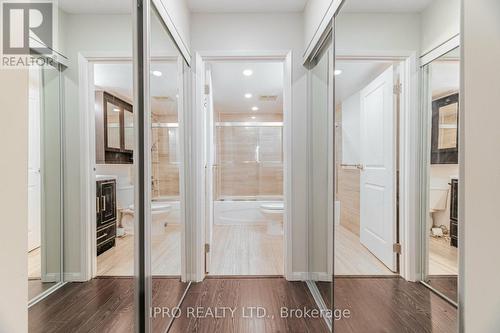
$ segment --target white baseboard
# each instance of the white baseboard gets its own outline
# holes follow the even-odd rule
[[[289,274],[287,274],[286,279],[289,281],[307,281],[308,279],[309,273],[307,272],[293,272]]]
[[[332,274],[329,274],[325,272],[311,272],[310,275],[310,280],[315,281],[327,282],[331,282],[332,280]]]
[[[68,272],[64,273],[64,281],[67,282],[84,282],[88,281],[82,273],[78,272],[73,272],[71,273]]]

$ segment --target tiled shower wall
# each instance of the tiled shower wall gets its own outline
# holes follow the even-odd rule
[[[217,122],[224,122],[229,125],[233,122],[250,122],[255,123],[249,126],[216,126],[216,167],[214,179],[215,185],[215,200],[244,199],[281,199],[283,194],[283,127],[279,125],[270,127],[266,126],[259,126],[258,122],[283,122],[282,114],[217,114]]]

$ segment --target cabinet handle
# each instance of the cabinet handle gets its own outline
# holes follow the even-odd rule
[[[103,206],[102,210],[105,211],[106,211],[106,200],[105,196],[101,196],[103,202]]]
[[[98,239],[95,240],[99,240],[106,237],[108,234],[106,234],[108,233],[104,234],[96,238]]]
[[[100,198],[98,197],[96,197],[96,211],[99,212],[100,212]]]

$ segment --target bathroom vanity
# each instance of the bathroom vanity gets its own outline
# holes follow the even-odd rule
[[[114,177],[98,176],[96,182],[96,236],[97,256],[115,246],[117,213],[116,198],[116,180]]]
[[[458,247],[458,178],[452,178],[451,181],[450,214],[450,246]]]

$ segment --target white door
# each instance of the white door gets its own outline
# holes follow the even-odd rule
[[[217,170],[217,166],[215,160],[215,128],[213,104],[211,72],[208,68],[205,73],[205,84],[203,98],[203,109],[205,115],[206,137],[206,148],[205,146],[206,164],[205,175],[206,185],[205,189],[206,193],[206,228],[205,243],[209,246],[205,248],[205,272],[210,274],[211,262],[211,252],[213,236],[214,212],[214,180]]]
[[[397,257],[393,250],[393,245],[396,241],[396,192],[395,188],[396,154],[396,119],[394,109],[393,83],[394,79],[392,66],[361,91],[361,159],[362,167],[360,179],[360,242],[392,271],[397,271]]]
[[[29,145],[28,168],[28,251],[38,248],[41,242],[41,188],[40,165],[40,108],[41,104],[40,95],[40,73],[38,68],[30,68],[29,93]]]

